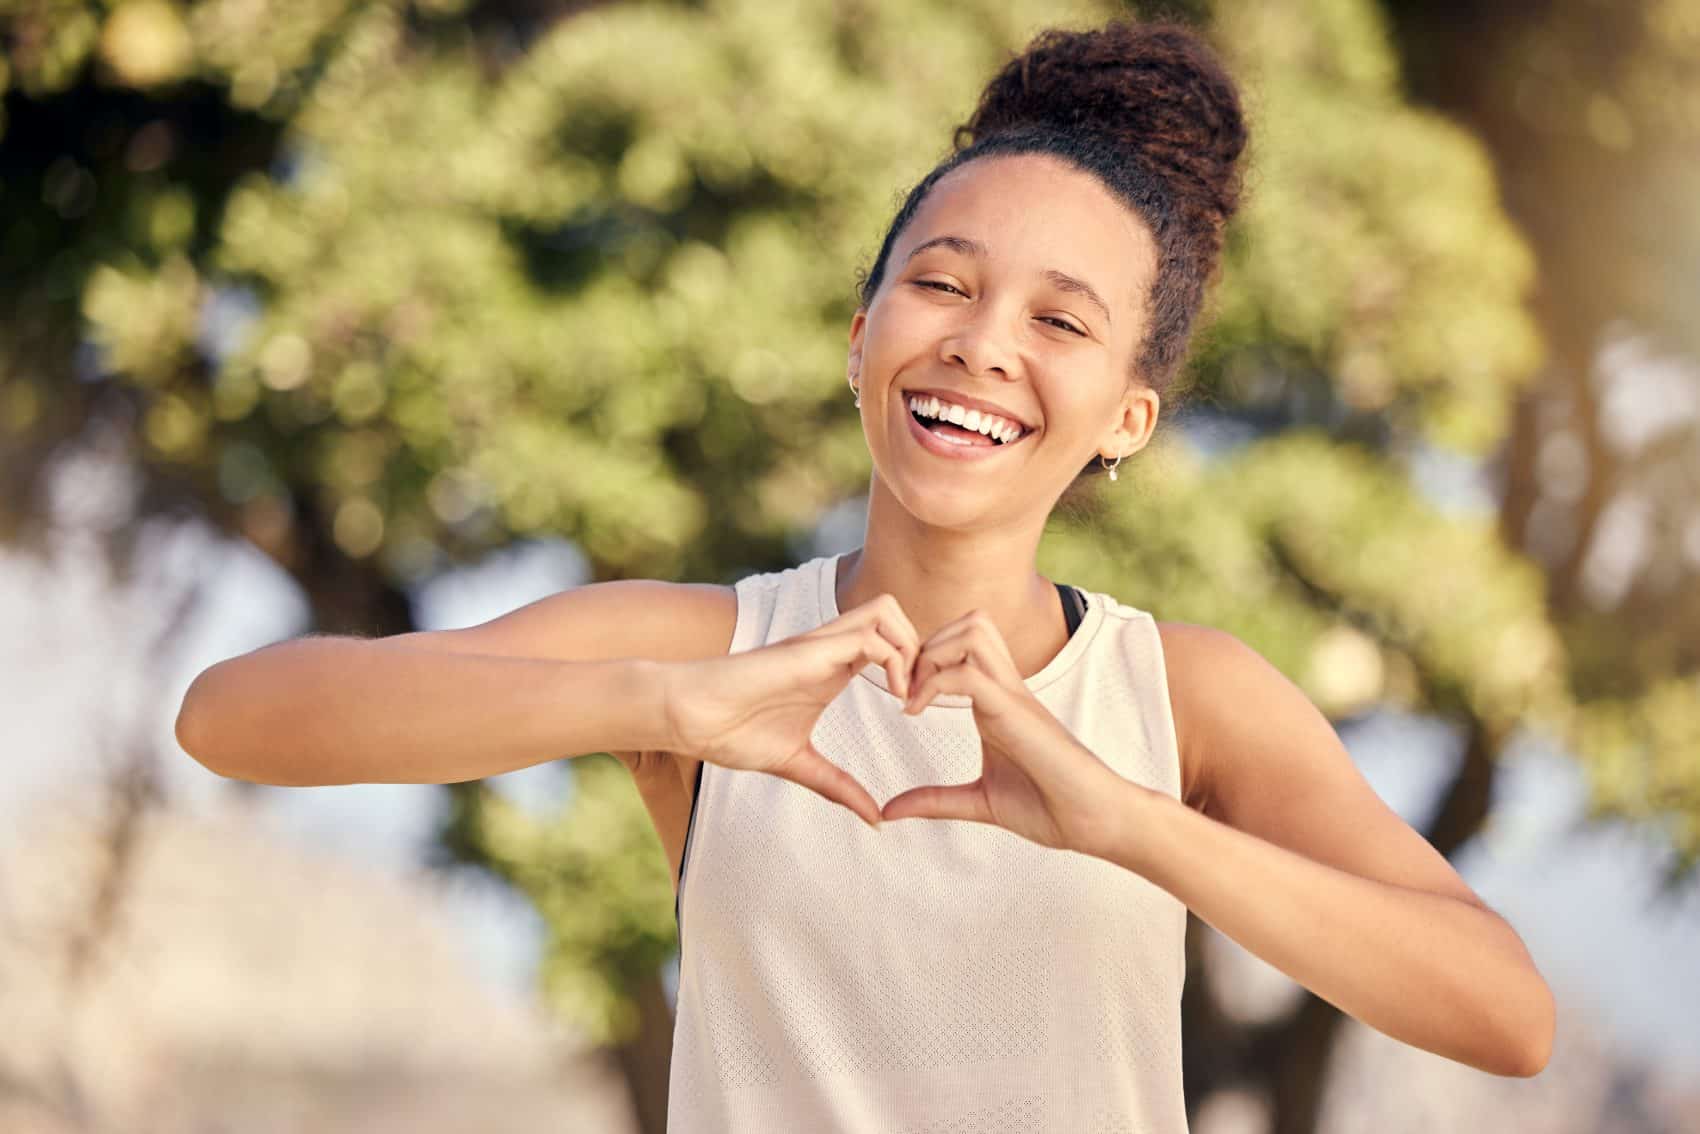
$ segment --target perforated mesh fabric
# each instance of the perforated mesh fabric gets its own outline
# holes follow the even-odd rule
[[[670,1089],[668,1132],[845,1131],[860,1134],[1019,1134],[1034,1132],[1175,1134],[1187,1130],[1182,1088],[1180,1030],[1185,905],[1135,873],[1090,856],[1044,848],[992,825],[911,819],[871,831],[853,814],[784,779],[708,765],[703,770],[681,896],[682,953]],[[1181,777],[1160,641],[1153,617],[1103,594],[1087,592],[1087,614],[1062,651],[1026,683],[1081,741],[1119,774],[1148,787],[1178,797]],[[979,740],[966,696],[943,696],[918,717],[904,717],[880,667],[870,665],[827,707],[813,734],[814,743],[882,800],[918,784],[966,782],[979,774]],[[739,581],[734,653],[782,640],[836,617],[836,555]]]

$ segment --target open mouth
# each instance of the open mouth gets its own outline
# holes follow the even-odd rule
[[[1033,431],[1012,420],[952,406],[928,395],[904,394],[908,411],[920,428],[948,443],[970,447],[1004,447],[1018,442]]]

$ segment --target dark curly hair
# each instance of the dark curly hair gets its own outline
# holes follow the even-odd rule
[[[1043,30],[990,80],[969,120],[955,129],[952,152],[912,188],[889,227],[877,257],[858,285],[859,303],[869,307],[882,282],[890,250],[939,179],[979,157],[1035,153],[1053,155],[1094,176],[1145,222],[1155,238],[1159,267],[1147,302],[1148,334],[1128,380],[1145,382],[1166,399],[1184,358],[1196,314],[1219,266],[1223,229],[1239,205],[1243,179],[1239,159],[1248,141],[1237,88],[1212,48],[1191,28],[1178,22],[1117,19],[1096,30]],[[1102,469],[1095,459],[1082,473]]]

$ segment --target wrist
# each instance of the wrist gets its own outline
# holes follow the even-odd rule
[[[1157,810],[1168,797],[1118,775],[1112,789],[1106,796],[1107,804],[1098,821],[1092,825],[1079,848],[1079,852],[1130,868],[1139,860],[1140,851],[1150,837],[1150,825],[1161,817]]]
[[[668,685],[670,665],[650,658],[630,657],[587,661],[575,660],[562,663],[561,679],[571,692],[561,703],[582,706],[574,713],[575,723],[587,734],[578,744],[579,751],[670,751],[674,733],[670,723]]]
[[[668,752],[684,752],[686,743],[679,719],[679,698],[681,691],[681,663],[667,662],[650,659],[635,659],[636,679],[648,693],[648,719],[653,722],[652,735],[647,747]]]

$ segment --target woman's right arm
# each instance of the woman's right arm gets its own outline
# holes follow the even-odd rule
[[[372,782],[443,783],[477,779],[560,758],[610,750],[666,749],[671,742],[662,676],[666,661],[726,652],[728,589],[643,579],[585,585],[547,597],[477,627],[370,639],[306,635],[216,663],[198,675],[185,695],[175,726],[179,742],[192,757],[220,775],[274,785],[303,786]]]

